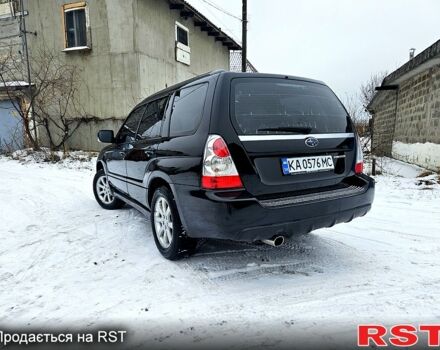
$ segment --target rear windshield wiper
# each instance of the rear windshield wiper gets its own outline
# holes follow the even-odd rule
[[[312,128],[308,127],[275,127],[271,128],[265,128],[257,129],[257,132],[262,131],[269,131],[288,132],[293,132],[297,133],[306,134],[310,133],[312,130]]]

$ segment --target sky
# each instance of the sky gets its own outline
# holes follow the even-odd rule
[[[383,71],[391,72],[409,60],[409,48],[416,48],[416,55],[440,39],[440,0],[248,0],[248,58],[259,72],[287,74],[317,79],[326,82],[342,100],[347,96],[353,96],[358,93],[360,85],[368,80],[371,75]],[[189,0],[188,2],[199,10],[217,25],[241,43],[241,22],[210,6],[209,2],[239,17],[241,16],[241,0]]]

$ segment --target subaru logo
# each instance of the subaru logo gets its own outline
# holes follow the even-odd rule
[[[317,146],[319,144],[319,140],[314,137],[308,137],[305,141],[306,146],[313,148]]]

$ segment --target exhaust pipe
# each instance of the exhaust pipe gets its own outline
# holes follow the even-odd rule
[[[270,239],[262,240],[262,242],[266,244],[274,247],[278,247],[282,245],[283,245],[285,240],[283,236],[275,236],[274,238]]]

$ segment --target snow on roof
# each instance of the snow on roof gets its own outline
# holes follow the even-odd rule
[[[440,39],[433,44],[410,60],[388,75],[384,78],[381,84],[382,87],[387,86],[393,85],[397,85],[401,83],[406,80],[411,78],[423,71],[427,69],[440,63]],[[378,97],[383,93],[381,91],[377,91],[368,105],[367,104],[366,110],[373,111],[375,107]]]
[[[24,88],[29,87],[29,83],[25,81],[8,81],[4,82],[0,82],[0,90],[20,90]],[[35,84],[31,83],[32,86],[35,86],[33,85]]]

